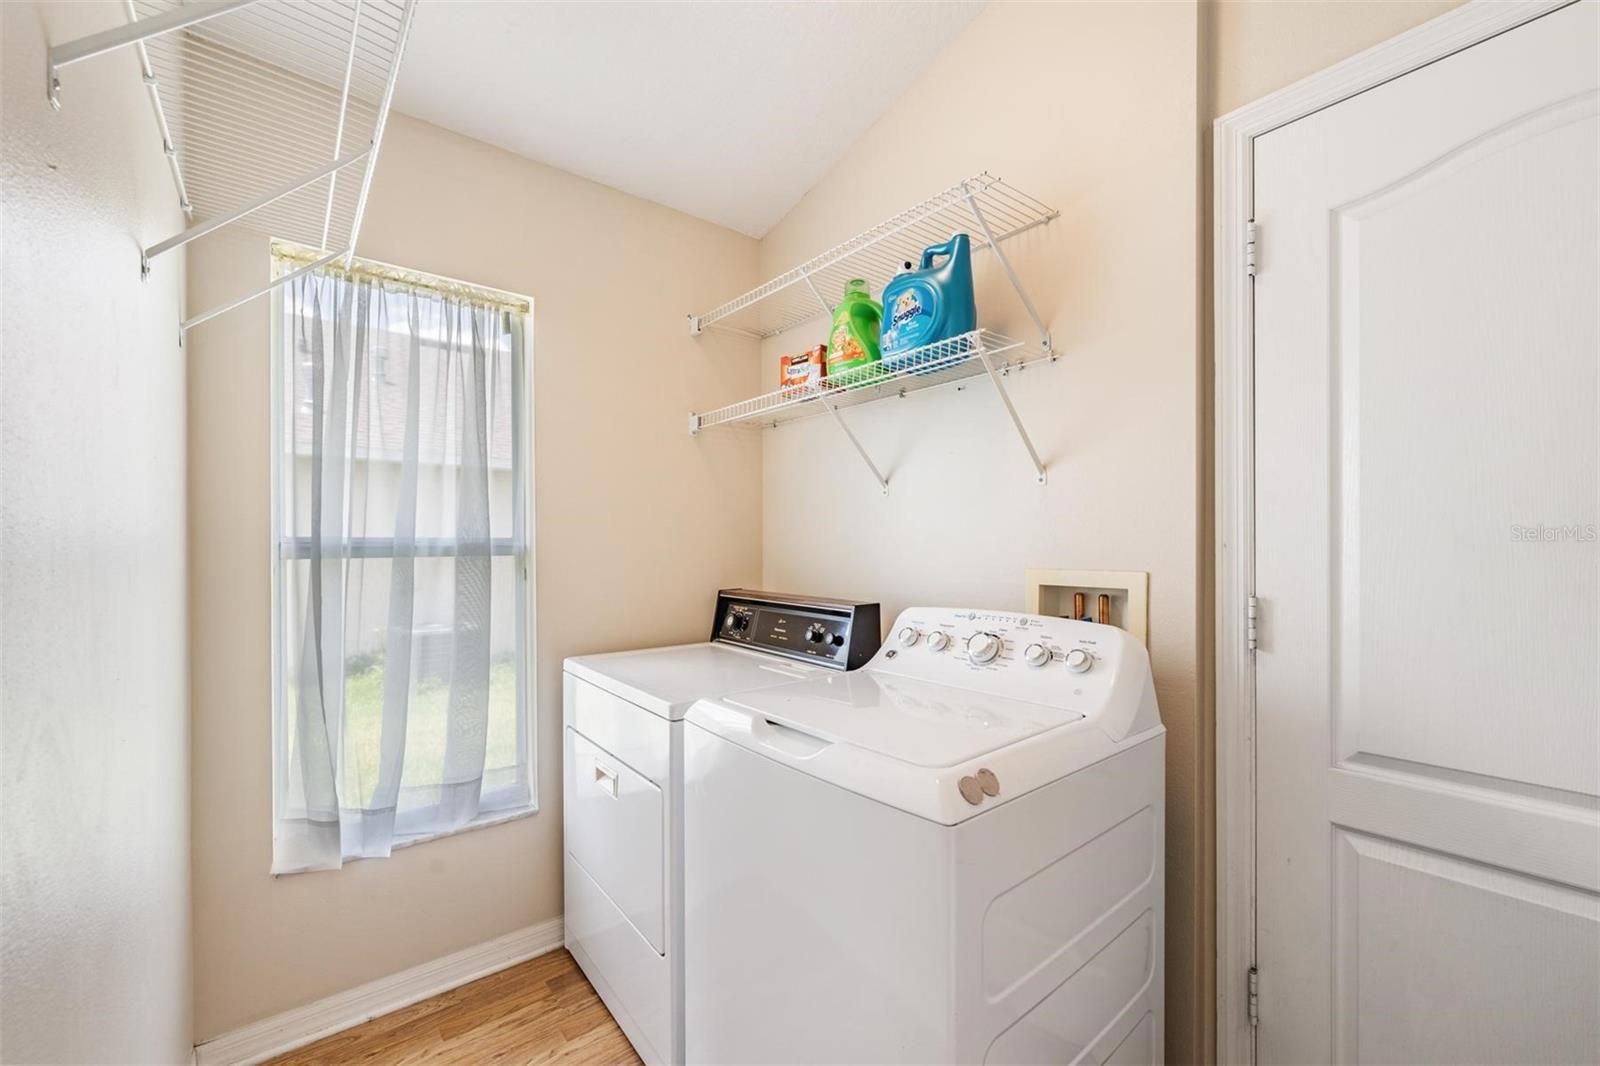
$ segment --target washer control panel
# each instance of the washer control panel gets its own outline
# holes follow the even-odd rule
[[[963,609],[911,608],[903,612],[890,629],[890,638],[871,663],[871,669],[1018,698],[1053,703],[1071,697],[1075,703],[1109,697],[1120,669],[1143,668],[1143,647],[1121,628],[1079,620],[1014,613]]]

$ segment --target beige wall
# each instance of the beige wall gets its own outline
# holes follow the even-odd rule
[[[992,4],[933,65],[762,243],[762,274],[771,274],[971,174],[987,169],[1062,211],[1059,220],[1008,243],[1008,252],[1050,328],[1061,359],[1011,378],[1012,395],[1050,472],[1041,487],[997,397],[981,382],[853,409],[849,420],[892,480],[885,497],[832,423],[815,419],[765,434],[764,578],[770,586],[880,599],[890,613],[917,602],[1022,609],[1025,568],[1046,567],[1150,571],[1150,647],[1168,739],[1167,1052],[1171,1061],[1191,1062],[1209,1054],[1210,901],[1201,852],[1210,820],[1198,643],[1199,399],[1197,347],[1198,17],[1192,4]],[[978,290],[980,321],[1019,338],[1027,335],[1027,317],[990,257],[983,255]],[[821,325],[768,343],[768,355],[822,340]]]
[[[271,878],[268,450],[268,304],[263,300],[191,332],[190,470],[193,595],[195,1034],[198,1040],[560,914],[560,662],[567,654],[702,639],[718,586],[754,583],[760,577],[760,450],[734,435],[688,436],[687,413],[754,392],[758,380],[751,342],[725,337],[688,338],[683,317],[755,282],[756,244],[748,238],[398,115],[389,124],[360,252],[372,258],[529,295],[534,299],[540,813],[529,818],[440,840],[330,872]],[[266,280],[266,239],[237,230],[192,250],[189,303],[196,310]]]
[[[65,70],[61,112],[50,111],[43,89],[46,48],[122,23],[119,5],[9,3],[3,7],[3,90],[0,94],[0,208],[3,212],[3,323],[0,333],[0,788],[0,1056],[6,1062],[182,1062],[190,1055],[189,765],[184,534],[184,354],[177,343],[183,257],[160,258],[146,282],[138,277],[138,245],[162,239],[184,224],[133,54],[124,52]]]
[[[1463,0],[1206,0],[1213,11],[1208,59],[1211,70],[1210,117],[1223,115],[1446,12]]]

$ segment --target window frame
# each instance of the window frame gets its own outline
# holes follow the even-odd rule
[[[523,685],[518,708],[530,799],[526,806],[488,811],[459,828],[395,837],[391,851],[536,815],[540,810],[537,620],[537,588],[534,363],[534,299],[443,276],[354,257],[351,267],[372,269],[384,275],[405,275],[424,288],[453,286],[502,294],[507,300],[526,303],[526,312],[509,311],[520,318],[520,350],[513,355],[514,403],[521,403],[522,513],[522,543],[509,536],[490,540],[490,557],[513,556],[524,602],[517,622],[523,634],[517,653],[523,657]],[[284,563],[310,557],[310,537],[283,537],[283,370],[286,285],[279,283],[270,292],[268,369],[270,381],[269,398],[270,515],[266,549],[270,562],[271,755],[272,763],[270,818],[274,836],[287,782],[286,705],[282,587]],[[353,538],[347,558],[393,557],[393,538]],[[282,253],[297,248],[274,241],[268,258],[274,283],[296,268]],[[448,557],[455,554],[450,542],[436,539],[418,539],[416,557]],[[343,859],[344,864],[359,860],[358,856]]]

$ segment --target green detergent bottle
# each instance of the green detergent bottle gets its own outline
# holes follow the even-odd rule
[[[852,279],[846,283],[843,299],[834,311],[829,337],[825,378],[829,385],[851,385],[881,374],[880,349],[880,333],[883,310],[882,305],[871,299],[866,280]]]

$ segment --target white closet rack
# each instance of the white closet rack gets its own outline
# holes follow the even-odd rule
[[[322,250],[315,262],[233,300],[183,320],[182,331],[257,298],[304,272],[354,255],[416,0],[124,0],[127,24],[50,48],[45,83],[52,107],[61,108],[62,72],[71,65],[123,48],[134,47],[181,208],[191,225],[141,249],[140,273],[147,276],[153,259],[245,217],[271,235]]]
[[[982,328],[899,356],[894,370],[815,385],[783,388],[708,412],[689,415],[691,434],[716,426],[774,427],[785,421],[814,414],[830,414],[885,493],[889,483],[839,411],[846,406],[985,374],[995,387],[1031,461],[1039,483],[1047,481],[1045,467],[1002,380],[1031,362],[1055,358],[1049,332],[1002,247],[1006,240],[1058,218],[1058,211],[986,172],[959,183],[708,312],[688,315],[691,336],[718,329],[760,339],[772,337],[833,311],[823,293],[841,293],[847,280],[862,277],[876,293],[908,262],[917,262],[924,247],[944,242],[952,233],[971,231],[974,252],[986,249],[993,253],[1037,331],[1037,340],[1024,343]]]

